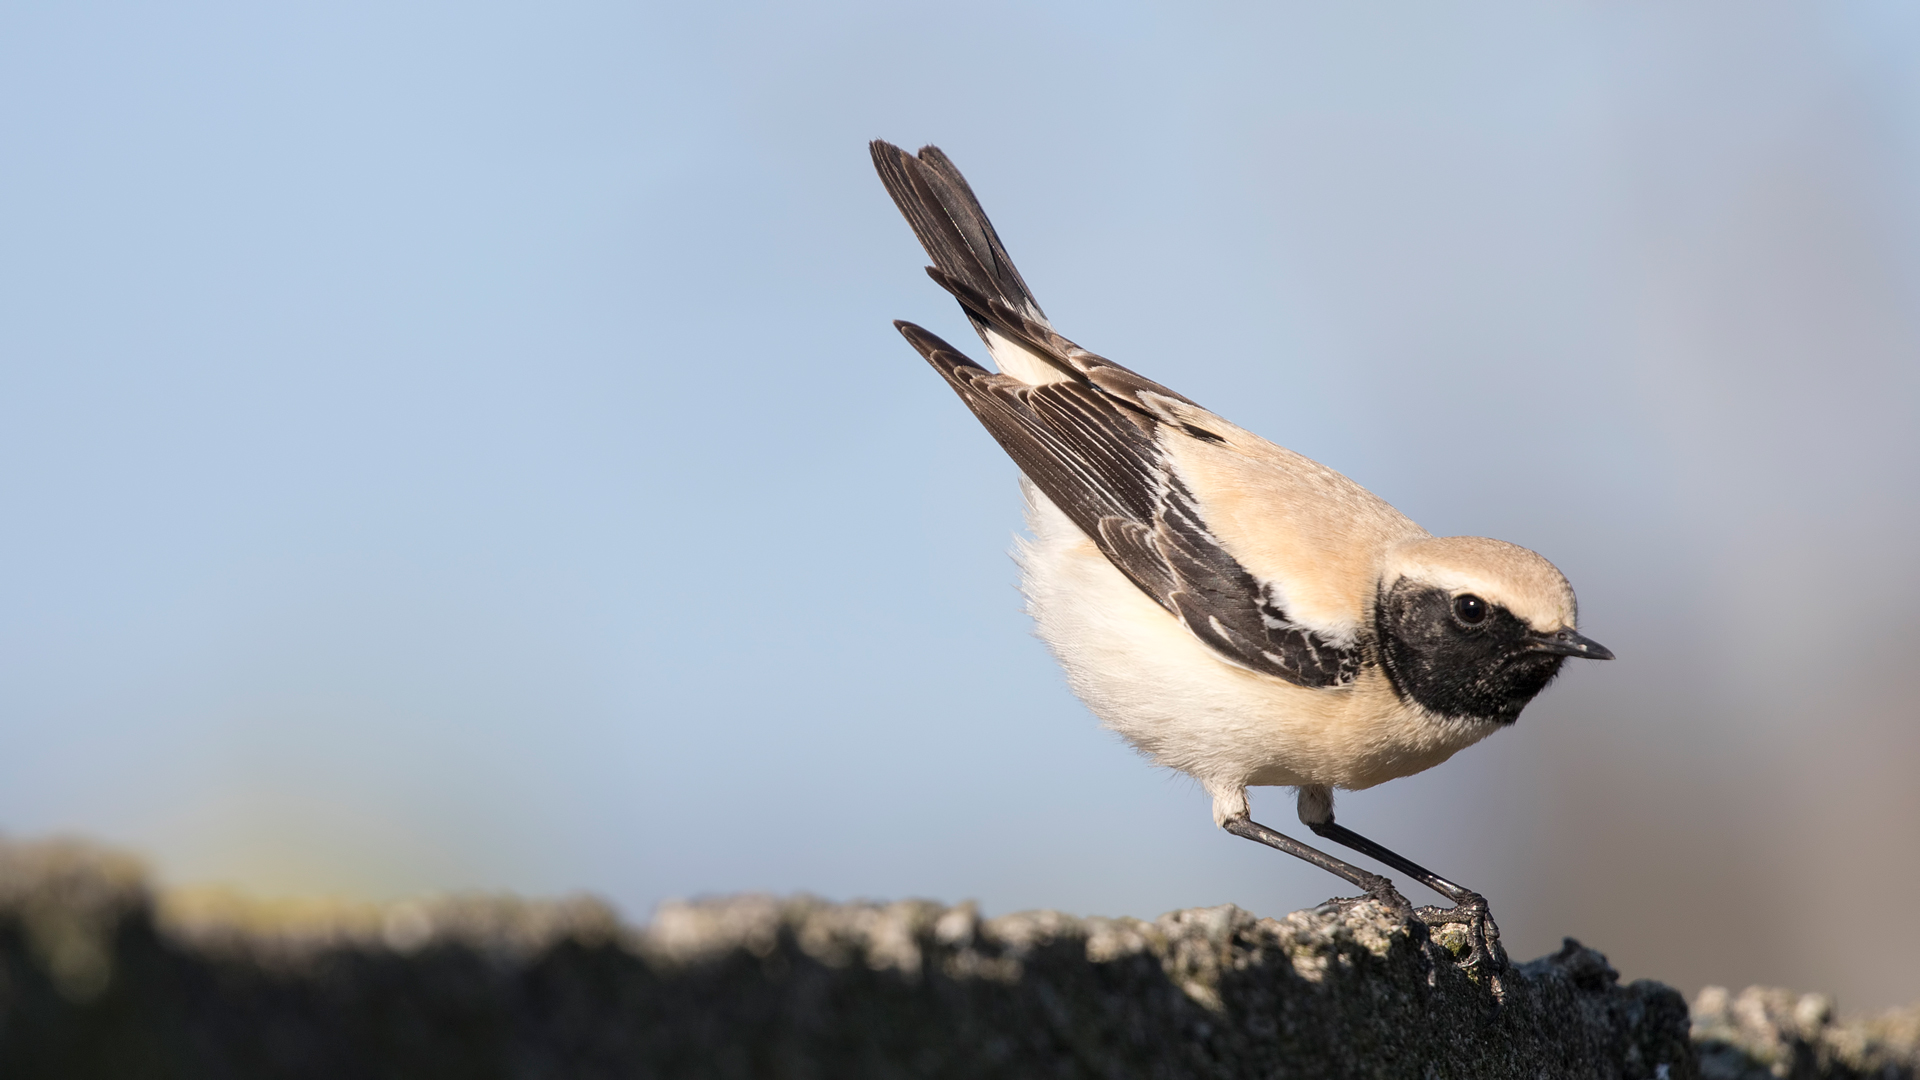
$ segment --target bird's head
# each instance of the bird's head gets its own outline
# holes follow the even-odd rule
[[[1395,549],[1385,567],[1375,613],[1381,661],[1396,691],[1433,713],[1453,718],[1512,723],[1523,709],[1556,675],[1566,657],[1612,659],[1611,651],[1576,632],[1576,596],[1563,574],[1538,553],[1502,541],[1473,537],[1424,538]]]

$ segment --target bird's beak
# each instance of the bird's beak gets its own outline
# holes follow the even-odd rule
[[[1614,660],[1614,655],[1609,649],[1571,629],[1562,629],[1554,632],[1529,634],[1526,640],[1526,648],[1530,651],[1564,656],[1603,660]]]

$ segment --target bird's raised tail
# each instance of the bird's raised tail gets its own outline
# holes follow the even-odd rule
[[[1123,402],[1126,409],[1151,411],[1140,393],[1192,404],[1181,395],[1076,345],[1053,328],[1026,286],[962,174],[938,147],[924,146],[917,156],[877,139],[869,145],[878,172],[889,193],[935,263],[927,273],[959,302],[1002,373],[1032,386],[1070,381],[1094,385]]]
[[[877,139],[869,145],[874,163],[885,187],[933,261],[937,280],[957,294],[969,293],[989,307],[996,299],[1023,317],[1045,325],[1046,317],[1032,296],[963,175],[937,146],[922,147],[917,156]],[[967,305],[978,326],[984,311],[976,313]]]

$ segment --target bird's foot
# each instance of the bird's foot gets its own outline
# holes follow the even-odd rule
[[[1390,879],[1380,875],[1365,875],[1369,880],[1359,883],[1368,890],[1361,896],[1342,898],[1334,898],[1328,901],[1328,905],[1345,911],[1361,903],[1371,901],[1402,917],[1417,917],[1413,906],[1399,891]]]
[[[1461,968],[1470,971],[1483,969],[1496,976],[1509,966],[1507,954],[1501,944],[1499,929],[1492,918],[1485,898],[1477,893],[1467,893],[1454,908],[1423,907],[1413,910],[1412,915],[1428,927],[1430,938],[1453,956]]]

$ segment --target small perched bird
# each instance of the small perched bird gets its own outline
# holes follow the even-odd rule
[[[934,263],[927,271],[963,308],[999,370],[992,373],[916,324],[894,324],[966,404],[1022,471],[1030,538],[1017,547],[1028,609],[1075,691],[1099,718],[1152,760],[1191,775],[1210,793],[1217,825],[1330,870],[1386,904],[1434,924],[1463,924],[1472,945],[1465,964],[1505,963],[1484,898],[1335,823],[1332,791],[1363,789],[1433,767],[1513,721],[1570,658],[1611,659],[1611,652],[1577,632],[1574,590],[1551,562],[1529,550],[1491,538],[1434,536],[1345,476],[1230,423],[1185,397],[1078,346],[1055,331],[1030,293],[961,173],[937,147],[914,155],[879,140],[870,147],[879,176]],[[1316,834],[1407,874],[1449,899],[1454,907],[1412,909],[1390,881],[1250,820],[1246,788],[1294,786],[1300,820]]]

